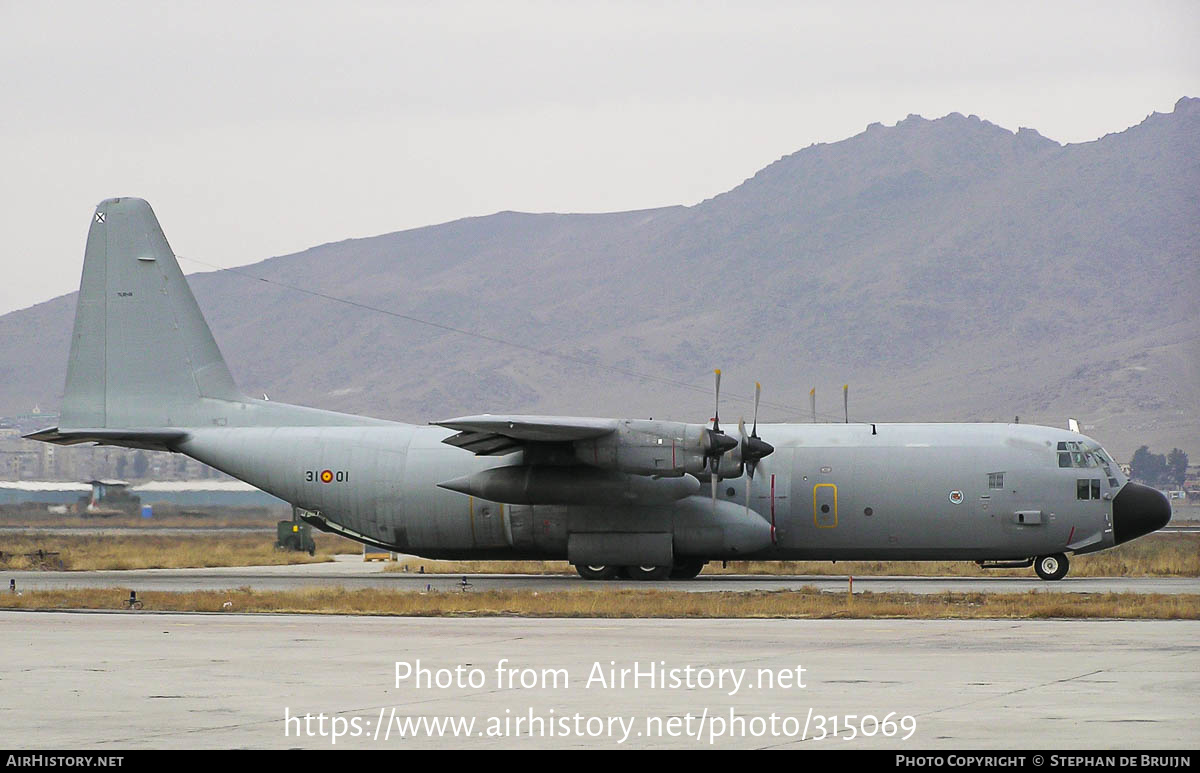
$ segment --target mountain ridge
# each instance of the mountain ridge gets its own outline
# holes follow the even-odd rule
[[[221,271],[191,275],[190,282],[241,387],[273,398],[420,422],[459,413],[514,411],[708,417],[703,389],[716,365],[741,381],[763,380],[773,403],[806,407],[808,388],[816,383],[826,409],[842,383],[852,381],[852,418],[1038,419],[1057,424],[1075,412],[1115,445],[1195,442],[1200,428],[1187,406],[1200,404],[1200,325],[1195,308],[1200,260],[1200,99],[1183,98],[1171,113],[1153,113],[1137,125],[1087,143],[1062,145],[1029,129],[1011,131],[975,116],[909,117],[888,128],[878,123],[843,141],[812,145],[769,164],[741,184],[694,205],[587,214],[505,212],[322,245],[236,269],[266,279],[623,368],[688,381],[700,392],[665,393],[656,385],[393,319]],[[74,294],[0,316],[0,413],[51,405],[61,393]]]

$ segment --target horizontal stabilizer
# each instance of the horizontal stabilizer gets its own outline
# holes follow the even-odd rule
[[[71,445],[92,442],[100,444],[161,451],[172,451],[189,436],[184,430],[166,429],[90,428],[60,430],[57,426],[37,431],[24,436],[28,439],[61,445]]]

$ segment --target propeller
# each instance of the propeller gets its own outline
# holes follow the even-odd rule
[[[719,420],[719,395],[721,376],[721,370],[714,370],[715,378],[715,405],[713,421],[713,425],[711,429],[706,428],[704,434],[704,460],[710,475],[713,506],[715,507],[719,474],[720,460],[725,453],[738,447],[738,441],[728,436],[720,429]]]
[[[753,429],[748,437],[745,432],[744,419],[739,421],[739,434],[741,438],[741,457],[749,478],[753,479],[756,466],[761,459],[773,453],[774,447],[760,438],[757,433],[757,415],[761,392],[761,384],[756,382],[753,422]]]
[[[759,438],[757,434],[757,415],[761,392],[761,384],[756,382],[753,422],[752,432],[747,436],[745,429],[744,418],[739,419],[739,433],[741,440],[741,458],[748,477],[746,488],[746,512],[749,513],[751,491],[755,470],[759,461],[763,458],[770,455],[774,450],[773,446]]]

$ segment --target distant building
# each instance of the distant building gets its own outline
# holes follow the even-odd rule
[[[262,507],[279,508],[288,507],[285,502],[242,481],[228,480],[159,481],[129,486],[125,481],[97,480],[92,482],[28,481],[0,481],[0,505],[36,503],[67,505],[76,505],[82,497],[87,498],[93,495],[94,485],[127,487],[126,491],[148,505],[163,503],[179,506],[210,507]]]
[[[19,481],[77,481],[81,479],[131,479],[136,483],[142,480],[165,480],[230,479],[222,473],[180,454],[135,450],[105,446],[85,445],[63,447],[24,439],[21,435],[56,424],[57,415],[40,413],[34,413],[18,416],[0,417],[0,480]]]

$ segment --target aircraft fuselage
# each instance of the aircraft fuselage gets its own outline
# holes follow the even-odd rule
[[[1113,501],[1127,480],[1108,458],[1087,456],[1091,466],[1060,466],[1060,443],[1098,450],[1100,445],[1077,433],[1033,425],[979,424],[762,424],[760,431],[775,447],[775,453],[760,463],[753,481],[744,475],[719,481],[716,509],[705,485],[698,494],[661,505],[534,505],[493,502],[438,487],[441,482],[500,466],[522,464],[521,450],[504,457],[479,457],[441,442],[454,433],[441,427],[386,424],[348,427],[264,427],[193,429],[179,450],[328,520],[332,525],[398,551],[434,558],[518,558],[567,559],[571,534],[673,535],[675,553],[710,560],[743,558],[791,560],[908,559],[1016,560],[1065,551],[1088,552],[1114,546]],[[695,540],[695,531],[717,528],[745,511],[748,484],[750,511],[763,523],[767,539]]]

